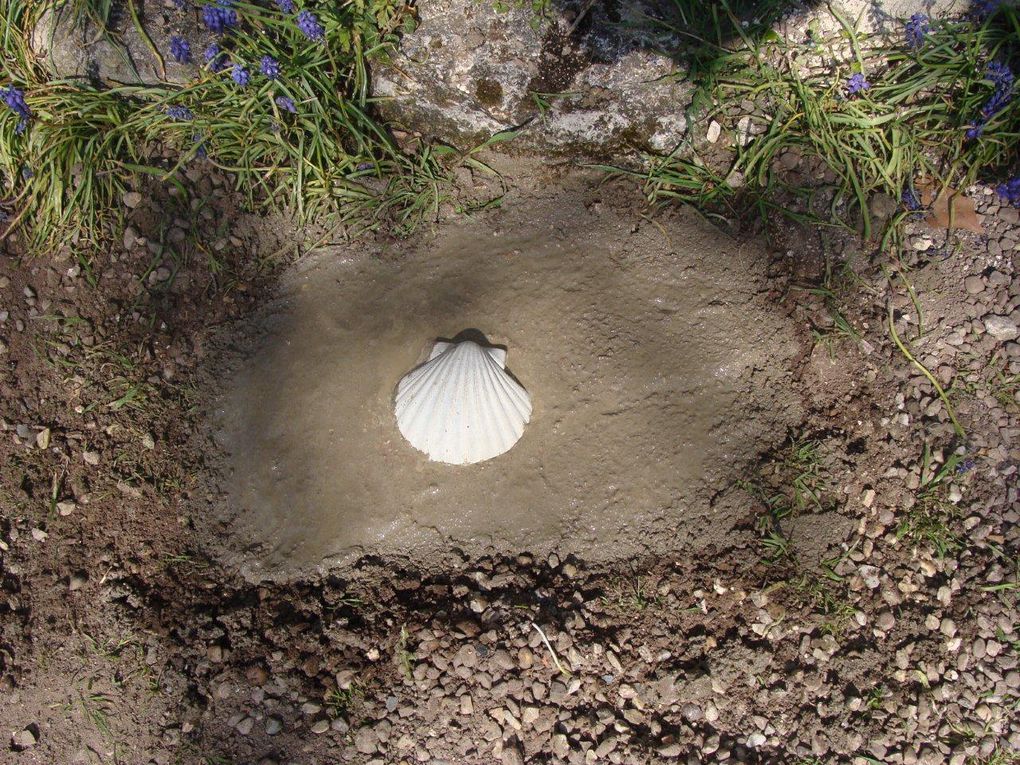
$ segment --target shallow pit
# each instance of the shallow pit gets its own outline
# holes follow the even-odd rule
[[[427,241],[387,249],[379,245],[326,250],[305,258],[283,280],[279,298],[259,313],[254,342],[233,341],[237,356],[225,375],[211,424],[224,454],[215,517],[230,529],[226,553],[252,578],[277,578],[353,561],[364,555],[408,558],[424,564],[452,556],[526,551],[602,561],[656,551],[695,551],[720,540],[746,521],[740,503],[716,501],[761,453],[780,442],[802,413],[786,382],[798,347],[790,322],[764,300],[766,256],[762,250],[738,244],[691,213],[681,212],[648,220],[629,204],[609,204],[582,184],[559,183],[545,188],[528,203],[448,226]],[[451,337],[469,328],[508,348],[507,367],[532,395],[534,410],[523,436],[509,452],[478,465],[456,466],[431,462],[402,438],[395,424],[392,396],[400,376],[425,359],[436,338]]]

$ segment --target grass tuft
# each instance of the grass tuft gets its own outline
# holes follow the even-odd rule
[[[960,536],[953,528],[957,515],[957,509],[947,498],[948,487],[969,464],[964,455],[953,452],[941,465],[936,463],[929,445],[925,444],[922,452],[920,481],[913,506],[906,511],[897,529],[897,538],[910,540],[917,544],[929,544],[939,557],[942,558],[962,547]]]
[[[755,31],[723,0],[710,20],[690,33],[703,64],[690,69],[697,87],[688,124],[701,126],[716,117],[733,134],[739,132],[725,106],[750,101],[758,107],[746,117],[744,136],[737,136],[732,160],[722,167],[691,139],[666,156],[645,155],[642,169],[609,168],[614,172],[640,180],[650,202],[678,200],[736,219],[748,210],[859,230],[870,239],[874,225],[868,202],[878,193],[897,199],[917,188],[961,188],[982,177],[994,178],[1013,169],[1020,157],[1020,99],[1014,98],[986,120],[980,138],[967,137],[996,88],[986,69],[990,61],[1016,65],[1020,57],[1020,10],[1006,5],[983,22],[971,18],[931,22],[932,29],[919,49],[910,49],[902,37],[861,33],[856,25],[830,8],[839,30],[827,37],[812,29],[804,42],[785,41],[773,32]],[[788,152],[797,156],[817,180],[791,180],[781,160]],[[847,92],[849,78],[854,74],[864,74],[871,87],[855,95]],[[910,212],[904,208],[891,222],[901,223]]]
[[[238,2],[235,6],[244,23],[230,36],[230,58],[244,63],[253,74],[249,86],[238,87],[227,69],[217,72],[205,66],[195,80],[185,85],[120,86],[108,88],[80,81],[52,80],[35,59],[27,42],[42,13],[36,5],[14,0],[0,0],[0,55],[11,84],[23,91],[32,117],[20,133],[16,113],[0,107],[0,175],[4,183],[3,204],[10,216],[5,228],[23,225],[35,250],[72,244],[92,248],[109,235],[123,191],[145,174],[172,184],[185,164],[203,159],[232,176],[234,185],[252,207],[289,208],[301,221],[322,215],[362,229],[391,223],[403,234],[437,213],[450,175],[429,147],[407,154],[372,114],[368,77],[369,60],[383,55],[412,17],[410,7],[399,0],[330,4],[316,9],[325,30],[325,44],[309,44],[290,17],[280,14],[271,3]],[[273,81],[257,73],[264,54],[279,61],[281,75]],[[103,11],[103,3],[80,1],[80,12],[90,18]]]

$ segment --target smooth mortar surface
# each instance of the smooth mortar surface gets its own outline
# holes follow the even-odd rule
[[[225,457],[220,514],[229,523],[232,554],[251,577],[280,577],[373,554],[439,560],[455,549],[469,554],[523,551],[606,559],[657,550],[701,549],[739,525],[744,509],[715,501],[761,452],[781,441],[800,415],[799,404],[784,386],[797,345],[787,319],[764,305],[764,253],[740,245],[687,213],[649,222],[630,209],[594,203],[582,188],[551,188],[527,205],[451,227],[395,258],[368,251],[323,252],[303,262],[284,280],[280,298],[258,318],[259,337],[225,383],[213,420]],[[425,359],[436,337],[451,337],[469,327],[508,347],[507,367],[530,392],[535,410],[521,440],[507,453],[478,465],[454,466],[431,462],[400,436],[393,413],[394,388],[403,374]]]

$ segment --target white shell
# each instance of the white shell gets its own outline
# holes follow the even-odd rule
[[[412,446],[426,454],[431,460],[453,464],[471,464],[495,457],[509,450],[520,438],[532,412],[530,396],[505,370],[506,350],[484,347],[470,340],[455,343],[437,342],[427,362],[408,373],[397,385],[395,412],[399,430]]]

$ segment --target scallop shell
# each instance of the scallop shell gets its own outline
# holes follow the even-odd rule
[[[417,449],[425,453],[431,460],[453,464],[472,464],[493,458],[509,450],[520,438],[532,412],[530,396],[505,370],[506,350],[484,347],[470,340],[455,343],[437,342],[426,362],[403,377],[397,386],[395,412],[400,433]]]

